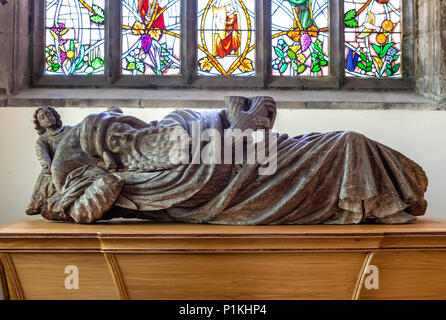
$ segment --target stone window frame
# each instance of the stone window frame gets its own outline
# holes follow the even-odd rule
[[[356,78],[346,77],[344,71],[345,62],[344,53],[344,2],[340,0],[330,0],[329,6],[330,58],[329,76],[319,77],[273,77],[271,70],[271,15],[271,0],[256,0],[256,76],[251,77],[229,76],[213,77],[197,76],[198,67],[196,46],[197,42],[196,26],[197,22],[197,0],[181,0],[181,7],[181,72],[180,76],[121,75],[121,24],[109,24],[110,21],[121,21],[122,17],[120,2],[115,0],[105,0],[106,6],[105,10],[108,17],[105,23],[105,41],[110,44],[105,46],[105,56],[110,58],[106,60],[104,75],[86,76],[44,75],[44,60],[45,34],[44,30],[45,0],[35,0],[33,10],[32,57],[32,86],[37,87],[54,86],[59,87],[148,88],[177,88],[214,89],[218,88],[233,89],[253,89],[257,88],[276,89],[408,89],[414,90],[414,0],[401,0],[402,12],[402,79],[382,79]]]

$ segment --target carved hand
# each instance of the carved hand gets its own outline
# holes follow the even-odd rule
[[[251,99],[243,97],[228,97],[226,101],[228,112],[228,119],[231,125],[230,128],[233,129],[237,128],[243,130],[250,129],[254,130],[265,129],[270,129],[273,127],[276,115],[276,105],[274,101],[271,97],[256,97]]]

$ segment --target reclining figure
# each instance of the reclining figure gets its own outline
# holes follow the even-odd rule
[[[398,152],[355,132],[351,131],[307,134],[294,137],[270,133],[276,117],[276,103],[271,97],[226,97],[226,109],[201,113],[191,110],[176,110],[160,121],[146,122],[131,116],[124,115],[119,108],[113,107],[104,112],[87,116],[79,125],[64,128],[61,140],[56,142],[46,171],[48,183],[37,182],[28,214],[41,214],[45,219],[69,222],[86,223],[117,218],[135,218],[148,220],[237,225],[318,224],[409,223],[425,213],[427,205],[424,196],[427,186],[427,179],[422,167]],[[255,140],[250,134],[254,131],[264,131],[263,137]]]

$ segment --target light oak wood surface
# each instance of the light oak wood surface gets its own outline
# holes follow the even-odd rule
[[[38,237],[55,235],[68,237],[75,236],[95,237],[99,234],[110,237],[122,236],[127,237],[140,235],[149,237],[166,236],[173,237],[177,235],[205,236],[215,237],[220,235],[229,236],[241,235],[246,236],[269,235],[294,236],[298,235],[305,236],[338,235],[377,235],[432,234],[432,233],[446,235],[446,221],[432,218],[419,218],[416,223],[403,225],[383,225],[375,224],[353,225],[341,225],[337,226],[327,225],[290,225],[268,226],[235,226],[173,223],[151,222],[122,220],[118,221],[100,222],[93,224],[81,225],[49,221],[39,218],[21,220],[8,224],[0,226],[0,235],[17,236],[25,235]]]
[[[446,299],[446,221],[424,218],[411,225],[307,226],[229,226],[142,222],[138,221],[108,222],[89,225],[76,225],[46,221],[42,219],[27,219],[0,227],[0,272],[6,298],[17,299]],[[79,290],[68,290],[65,286],[65,267],[75,265],[79,271]],[[376,266],[379,271],[379,289],[366,289],[369,266]]]

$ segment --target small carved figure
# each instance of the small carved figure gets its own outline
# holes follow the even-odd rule
[[[66,132],[68,132],[70,127],[62,125],[61,117],[55,109],[51,107],[43,107],[36,110],[33,117],[33,121],[37,132],[39,135],[36,145],[36,155],[42,167],[42,170],[39,176],[29,205],[27,209],[27,214],[32,215],[39,214],[41,213],[40,208],[46,204],[46,200],[57,192],[52,182],[50,169],[58,145]]]
[[[192,110],[176,110],[161,120],[148,123],[134,117],[123,114],[119,108],[113,107],[106,111],[88,116],[76,126],[63,128],[51,108],[37,111],[35,116],[40,127],[45,128],[38,143],[43,166],[51,171],[43,171],[33,195],[34,210],[28,210],[30,214],[40,214],[47,219],[67,222],[86,223],[117,218],[136,218],[150,220],[239,225],[278,224],[355,224],[372,222],[377,223],[409,223],[424,214],[427,206],[424,196],[427,186],[427,178],[421,167],[400,153],[358,133],[350,131],[306,134],[294,137],[270,132],[276,117],[276,103],[271,97],[226,97],[226,109],[200,113]],[[265,130],[263,138],[253,141],[252,131]]]

